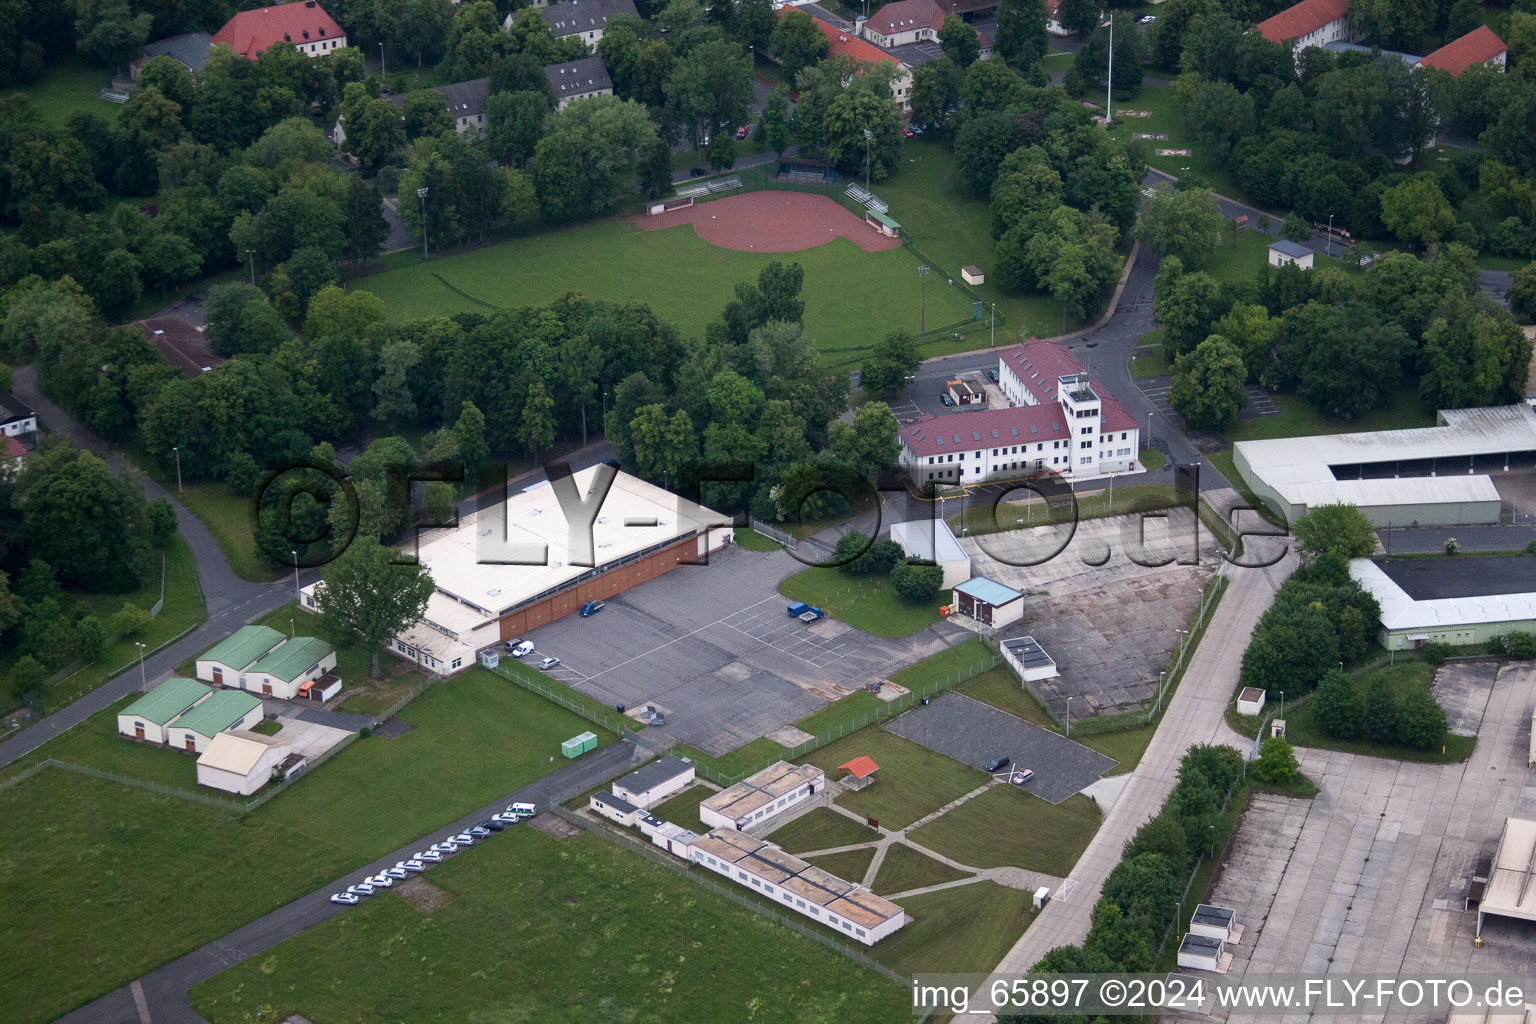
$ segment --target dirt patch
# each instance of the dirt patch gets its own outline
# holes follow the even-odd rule
[[[424,913],[431,913],[448,903],[453,898],[451,894],[429,882],[424,878],[418,875],[398,883],[393,887],[396,893],[418,910]]]
[[[537,816],[530,820],[529,824],[556,838],[566,839],[580,834],[583,830],[578,826],[554,814],[545,813]]]
[[[792,252],[815,247],[842,236],[870,253],[900,248],[900,239],[887,237],[828,196],[790,192],[760,191],[716,200],[657,215],[637,215],[630,220],[640,230],[657,230],[685,223],[691,224],[699,237],[718,247],[747,251],[768,252]]]
[[[396,738],[415,728],[412,724],[404,722],[396,717],[382,723],[374,729],[372,736],[387,738]]]

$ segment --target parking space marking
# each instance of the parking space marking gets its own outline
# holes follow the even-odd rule
[[[729,619],[766,603],[779,600],[776,595],[762,600],[729,616],[706,623],[688,632],[603,670],[594,675],[586,677],[586,681],[594,681],[607,674],[634,662],[645,658],[663,649],[697,634],[716,625],[725,625],[730,626]]]

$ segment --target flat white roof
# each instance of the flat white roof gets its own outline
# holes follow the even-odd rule
[[[927,558],[941,564],[948,562],[969,562],[969,557],[943,518],[933,517],[892,524],[890,530],[891,538],[913,557]]]
[[[1382,626],[1391,631],[1418,629],[1440,629],[1446,627],[1536,619],[1536,592],[1423,600],[1414,600],[1371,559],[1352,559],[1350,566],[1351,576],[1380,604]]]
[[[1536,872],[1536,821],[1512,818],[1506,820],[1485,894],[1479,908],[1480,912],[1528,920],[1536,920]]]
[[[431,573],[441,599],[429,604],[426,618],[460,633],[595,571],[592,566],[572,565],[571,529],[550,482],[541,481],[509,496],[506,502],[464,517],[457,528],[432,532],[423,538],[418,556]],[[705,533],[710,526],[727,526],[730,519],[623,472],[617,472],[591,528],[594,560],[599,568],[687,536]],[[501,544],[532,545],[534,559],[542,549],[545,564],[488,564],[489,560],[516,557],[497,550]],[[600,465],[573,474],[578,493],[587,499]]]
[[[1342,501],[1362,507],[1409,504],[1431,504],[1499,500],[1497,491],[1488,475],[1458,474],[1454,465],[1445,465],[1441,476],[1393,479],[1341,480],[1334,476],[1331,466],[1439,459],[1444,460],[1536,450],[1536,411],[1526,404],[1499,407],[1440,411],[1441,425],[1433,427],[1236,442],[1235,448],[1255,474],[1291,504],[1317,505]]]

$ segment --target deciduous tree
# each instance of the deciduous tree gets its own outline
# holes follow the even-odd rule
[[[376,679],[380,674],[379,657],[392,638],[419,619],[434,588],[431,575],[421,564],[394,564],[395,553],[381,545],[376,538],[360,533],[343,553],[324,568],[315,603],[327,632],[336,639],[363,648],[371,655],[371,676]]]
[[[1228,339],[1212,334],[1191,352],[1178,356],[1174,366],[1173,382],[1169,394],[1170,405],[1196,430],[1220,430],[1226,427],[1246,405],[1247,395],[1244,385],[1247,375],[1238,349]]]

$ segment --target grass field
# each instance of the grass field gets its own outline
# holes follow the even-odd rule
[[[309,891],[346,871],[547,773],[561,740],[590,727],[587,722],[482,670],[471,670],[426,692],[399,716],[410,727],[401,737],[361,739],[261,808],[245,815],[51,768],[0,792],[0,818],[8,823],[0,842],[0,888],[11,894],[12,911],[0,917],[0,942],[13,951],[6,968],[7,1018],[19,1022],[46,1021]],[[114,756],[142,777],[191,770],[192,760],[124,740],[114,749],[104,742],[110,710],[36,751],[30,758]]]
[[[1046,525],[1053,522],[1064,523],[1074,518],[1078,521],[1179,506],[1181,496],[1173,486],[1161,484],[1126,484],[1114,488],[1112,494],[1108,486],[1099,486],[1090,491],[1074,492],[1075,506],[1063,499],[1034,497],[1024,500],[1013,499],[994,504],[992,499],[949,515],[945,520],[958,535],[969,536]],[[1020,496],[1028,492],[1014,492]]]
[[[20,86],[15,90],[26,96],[39,116],[49,127],[62,128],[70,114],[81,111],[94,113],[111,123],[116,120],[122,106],[99,98],[99,91],[110,84],[112,73],[104,68],[90,66],[77,55],[69,54],[50,64],[49,69],[38,81]]]
[[[1076,738],[1078,742],[1116,760],[1118,765],[1103,774],[1107,776],[1121,775],[1135,769],[1155,732],[1155,726],[1145,727]]]
[[[1444,749],[1420,750],[1389,743],[1378,743],[1368,740],[1340,740],[1325,734],[1312,716],[1312,701],[1309,695],[1303,699],[1285,701],[1286,738],[1296,747],[1309,747],[1419,763],[1438,764],[1458,763],[1470,757],[1476,742],[1474,738],[1447,734]],[[1356,676],[1354,684],[1360,694],[1377,678],[1385,678],[1395,692],[1413,687],[1427,688],[1433,678],[1434,670],[1427,662],[1410,661],[1394,665],[1384,665]],[[1255,736],[1263,716],[1240,716],[1235,712],[1235,701],[1229,705],[1226,717],[1233,728],[1245,735]],[[1277,701],[1273,704],[1278,713],[1279,705]]]
[[[646,304],[688,336],[702,336],[705,324],[719,315],[737,282],[755,280],[760,269],[773,260],[799,263],[804,269],[805,328],[832,364],[856,364],[862,351],[897,329],[918,332],[920,313],[915,259],[905,248],[868,254],[843,238],[797,253],[763,254],[720,248],[700,239],[688,224],[656,231],[640,231],[625,218],[611,218],[420,263],[413,256],[401,267],[355,281],[352,287],[380,294],[391,320],[488,310],[450,289],[435,274],[483,302],[505,307],[552,302],[584,281],[583,294],[595,299]],[[945,324],[969,317],[970,303],[957,289],[930,286],[927,301],[928,324]],[[600,266],[602,273],[573,277],[573,268]]]
[[[944,679],[956,673],[984,663],[990,667],[995,663],[995,655],[978,637],[974,637],[891,674],[891,680],[909,689],[915,689]]]
[[[910,602],[896,593],[888,575],[853,575],[838,569],[812,567],[790,576],[779,584],[779,592],[791,600],[802,601],[820,608],[849,625],[877,636],[893,638],[905,637],[939,621],[939,596],[925,604]]]
[[[834,729],[866,718],[885,704],[880,698],[869,692],[861,689],[830,703],[815,711],[795,721],[794,726],[813,735],[819,735]]]
[[[910,994],[901,986],[623,849],[589,834],[561,841],[528,826],[508,831],[482,847],[431,869],[425,877],[447,895],[446,903],[425,914],[393,892],[385,893],[193,989],[193,1006],[213,1024],[280,1021],[295,1012],[317,1021],[447,1020],[462,1021],[893,1021],[909,1013]]]
[[[1065,877],[1098,828],[1102,817],[1089,799],[1078,793],[1057,806],[1012,786],[995,786],[911,833],[913,840],[958,862],[978,867],[1014,866]]]
[[[897,843],[889,847],[872,887],[873,891],[882,896],[956,880],[967,877],[967,873],[936,860],[903,844]]]
[[[1397,393],[1389,407],[1369,411],[1352,420],[1345,420],[1321,412],[1303,398],[1293,394],[1273,394],[1272,398],[1279,412],[1277,416],[1237,421],[1222,433],[1230,442],[1314,435],[1398,429],[1433,426],[1436,420],[1436,410],[1421,399],[1416,390],[1402,390]]]
[[[974,288],[981,300],[998,308],[1007,318],[998,328],[998,345],[1027,336],[1055,336],[1083,325],[1069,316],[1063,329],[1063,304],[1046,294],[1013,295],[992,282],[994,265],[989,202],[972,197],[958,177],[954,155],[940,135],[908,139],[902,145],[900,170],[887,180],[872,183],[872,192],[890,205],[891,216],[901,223],[903,231],[937,267],[928,286],[929,326],[948,322],[935,317],[935,296],[953,291],[938,274],[938,269],[958,280],[961,266],[976,265],[988,275],[985,284]],[[984,347],[990,342],[980,334],[970,335],[964,347]]]
[[[44,693],[44,709],[50,713],[72,702],[100,685],[119,671],[132,666],[140,653],[134,641],[145,643],[147,650],[152,650],[201,622],[205,612],[204,600],[198,586],[195,562],[184,540],[176,535],[165,550],[165,606],[139,637],[118,639],[108,645],[100,659],[46,689]],[[67,609],[83,603],[110,631],[110,617],[125,604],[132,603],[147,612],[161,597],[161,577],[158,558],[153,558],[154,569],[143,586],[129,594],[89,594],[81,592],[65,592],[61,604]],[[16,651],[0,652],[0,708],[9,708],[17,702],[12,675]]]
[[[791,854],[874,841],[880,837],[878,832],[829,808],[818,807],[797,818],[771,833],[767,838]]]
[[[734,543],[748,550],[759,552],[770,552],[782,550],[778,543],[763,536],[750,527],[735,527],[734,532]]]
[[[808,859],[808,862],[846,881],[860,885],[876,853],[873,847],[859,849],[824,855]]]
[[[1007,667],[999,666],[962,683],[957,688],[958,692],[1003,711],[1031,724],[1048,729],[1055,729],[1055,724],[1040,703],[1020,682],[1017,676]]]
[[[909,975],[924,972],[982,973],[992,970],[1031,922],[1029,892],[986,881],[902,899],[899,904],[907,911],[910,920],[903,928],[874,947],[873,956],[886,966]]]
[[[871,756],[880,767],[876,782],[862,791],[844,793],[835,798],[838,804],[858,814],[874,818],[886,829],[899,830],[986,782],[985,774],[880,728],[870,728],[817,750],[804,760],[821,768],[831,777],[835,776],[837,766],[861,754]]]
[[[711,829],[699,819],[698,805],[716,791],[702,785],[694,785],[675,795],[652,809],[652,813],[662,820],[672,822],[702,835]]]
[[[1161,327],[1140,335],[1137,347],[1128,365],[1130,375],[1134,378],[1144,378],[1170,375],[1172,371],[1171,363],[1166,357],[1164,346],[1164,332]]]

